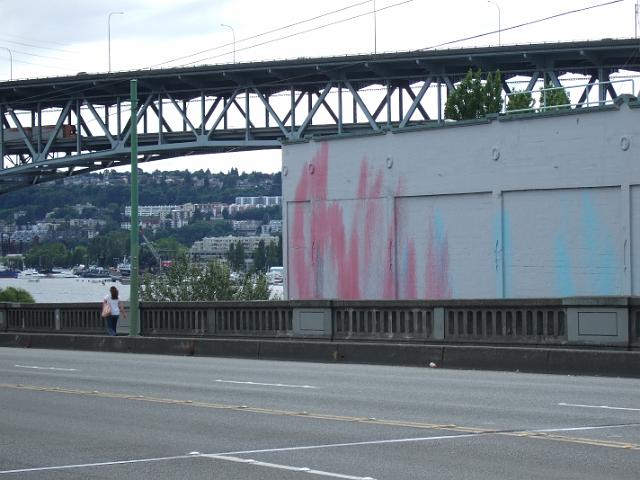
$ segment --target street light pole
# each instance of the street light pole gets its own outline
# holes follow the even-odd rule
[[[12,80],[12,63],[13,65],[12,53],[10,49],[9,48],[0,46],[0,48],[5,50],[9,53],[10,63],[10,80]]]
[[[233,62],[235,65],[236,61],[236,54],[235,56],[236,48],[236,40],[234,28],[229,25],[225,24],[220,24],[220,26],[228,28],[231,30],[233,38]]]
[[[373,0],[373,9],[374,29],[374,54],[377,53],[377,17],[376,0]]]
[[[111,72],[111,29],[110,24],[112,15],[122,15],[125,13],[123,12],[110,12],[108,15],[108,72]]]
[[[493,4],[497,7],[498,11],[498,32],[499,42],[498,44],[500,47],[501,43],[501,11],[500,7],[498,3],[491,0],[487,0],[489,4],[490,3]]]

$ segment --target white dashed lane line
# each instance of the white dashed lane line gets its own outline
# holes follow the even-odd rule
[[[23,365],[19,365],[17,364],[13,367],[19,368],[30,369],[39,370],[60,371],[69,371],[67,372],[77,371],[77,369],[73,368],[50,367],[37,366]]]
[[[264,383],[248,381],[239,381],[218,379],[215,381],[218,383],[224,383],[245,385],[260,386],[267,386],[287,388],[317,389],[318,387],[310,385],[296,385],[277,383]]]
[[[558,403],[558,406],[570,407],[581,408],[604,409],[611,410],[634,411],[640,411],[640,408],[620,407],[609,406],[603,405],[590,405],[578,404],[562,403]]]

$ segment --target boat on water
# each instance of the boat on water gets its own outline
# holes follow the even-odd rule
[[[45,274],[41,273],[35,269],[33,268],[27,268],[22,271],[18,274],[17,278],[24,279],[34,279],[45,278],[46,276]]]
[[[125,258],[122,262],[117,265],[117,269],[121,277],[127,277],[131,275],[131,265],[130,261]]]
[[[14,269],[8,268],[4,265],[0,265],[0,278],[18,278],[19,272],[19,271]]]
[[[111,273],[106,269],[102,267],[94,266],[89,266],[88,268],[80,272],[79,271],[79,276],[83,278],[93,278],[100,279],[111,278]]]
[[[55,270],[50,273],[45,274],[49,278],[79,278],[79,276],[70,271],[63,271],[65,270],[55,271]]]

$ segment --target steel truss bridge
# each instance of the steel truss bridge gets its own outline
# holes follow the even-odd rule
[[[0,193],[82,173],[130,164],[130,79],[137,79],[139,95],[137,114],[139,162],[199,154],[280,148],[282,142],[303,141],[313,136],[336,136],[404,129],[431,122],[442,122],[445,97],[471,68],[488,72],[500,69],[504,93],[510,93],[509,80],[524,77],[522,89],[531,91],[541,78],[557,87],[562,85],[560,77],[568,73],[588,76],[578,107],[587,99],[594,87],[601,102],[619,95],[609,76],[621,70],[640,71],[640,41],[628,39],[409,52],[234,64],[96,74],[79,73],[73,76],[26,80],[0,83]]]

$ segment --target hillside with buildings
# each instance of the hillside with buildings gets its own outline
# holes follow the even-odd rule
[[[160,261],[170,261],[178,255],[187,254],[195,261],[205,261],[213,258],[231,262],[237,269],[252,268],[264,269],[281,263],[281,238],[282,227],[280,174],[240,174],[233,168],[228,174],[213,174],[208,171],[139,173],[139,221],[141,228],[141,264],[143,268],[155,269]],[[84,175],[26,189],[4,195],[0,207],[0,257],[22,255],[25,266],[38,268],[67,267],[79,264],[113,267],[127,255],[131,216],[129,174],[105,171],[98,174]]]

